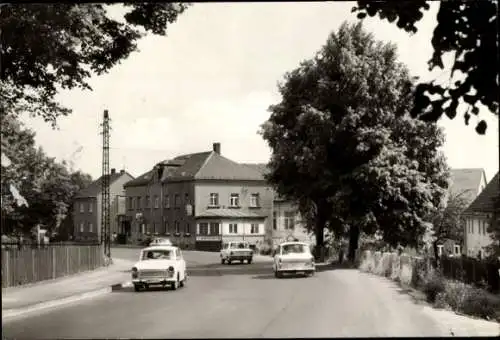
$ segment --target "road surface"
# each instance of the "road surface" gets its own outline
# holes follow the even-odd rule
[[[381,278],[361,273],[353,269],[332,269],[319,272],[314,277],[276,279],[272,274],[269,263],[261,260],[251,264],[221,265],[216,254],[209,254],[185,252],[190,278],[185,287],[175,291],[161,289],[137,293],[129,288],[70,306],[47,311],[37,316],[29,316],[3,323],[3,336],[9,338],[168,338],[281,337],[359,337],[398,336],[439,336],[446,335],[443,329],[432,319],[423,312],[423,307],[414,303],[408,295],[399,292],[395,284]],[[114,255],[131,260],[138,258],[138,249],[114,250]]]

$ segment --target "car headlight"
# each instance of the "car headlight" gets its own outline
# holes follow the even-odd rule
[[[169,266],[168,269],[169,272],[174,272],[174,267],[173,266]]]
[[[133,267],[132,270],[132,278],[134,278],[134,279],[138,277],[138,269],[135,267]]]

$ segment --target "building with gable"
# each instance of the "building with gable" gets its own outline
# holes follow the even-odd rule
[[[72,215],[74,226],[74,239],[78,241],[91,241],[96,242],[101,240],[101,226],[102,180],[102,176],[87,187],[78,192],[73,203]],[[109,181],[110,185],[110,198],[111,202],[110,217],[110,225],[111,233],[118,233],[127,223],[125,213],[125,195],[124,184],[135,178],[124,170],[116,172],[116,169],[111,169],[110,177]]]
[[[260,172],[251,167],[237,163],[222,156],[220,143],[214,143],[211,151],[184,155],[158,163],[150,171],[125,184],[127,200],[127,214],[131,221],[131,231],[129,235],[133,240],[139,241],[150,235],[159,234],[167,236],[176,244],[186,249],[218,250],[223,242],[228,241],[245,240],[257,246],[265,240],[266,231],[271,230],[273,202],[273,192]]]

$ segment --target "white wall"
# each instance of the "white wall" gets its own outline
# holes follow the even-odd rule
[[[480,250],[481,249],[491,244],[493,240],[488,232],[483,233],[483,226],[487,229],[489,221],[485,216],[479,216],[475,217],[466,217],[466,231],[465,235],[466,239],[465,246],[466,244],[466,255],[476,257]]]
[[[274,201],[274,210],[276,213],[276,220],[277,228],[272,230],[273,242],[275,244],[279,244],[279,243],[287,240],[287,238],[292,237],[299,239],[297,240],[313,243],[315,243],[315,238],[307,231],[305,227],[302,223],[301,217],[296,206],[294,206],[291,202],[287,201]],[[295,211],[294,229],[285,229],[285,213],[289,211]]]

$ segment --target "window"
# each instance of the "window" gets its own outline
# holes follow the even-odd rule
[[[89,232],[93,232],[93,224],[91,223],[89,223]]]
[[[82,221],[80,224],[80,232],[83,233],[84,231],[84,224]]]
[[[164,203],[165,208],[170,208],[170,197],[169,195],[165,195],[164,200],[165,198]]]
[[[131,202],[130,200],[130,205],[129,209],[131,210],[136,208],[136,198],[134,197],[132,197],[130,198]]]
[[[150,250],[142,253],[141,261],[147,260],[164,259],[172,259],[173,257],[173,252],[170,250],[164,250],[156,249],[154,250]]]
[[[159,198],[158,196],[154,196],[154,208],[157,209],[159,208]]]
[[[230,196],[230,206],[233,207],[239,207],[239,194],[235,193],[232,193]]]
[[[150,196],[146,196],[145,207],[145,208],[149,208],[150,206],[150,202],[151,204],[150,200]]]
[[[208,223],[200,223],[199,226],[199,235],[208,235]]]
[[[459,255],[460,253],[460,245],[454,245],[454,251],[455,255]]]
[[[250,233],[253,234],[258,234],[259,232],[259,224],[255,223],[252,223],[251,225],[251,229]]]
[[[294,212],[292,211],[287,211],[289,212],[285,212],[285,228],[286,230],[290,230],[294,229]]]
[[[186,233],[190,233],[190,223],[186,223],[185,225],[185,229],[184,232]]]
[[[277,230],[277,212],[274,211],[273,214],[273,230]]]
[[[137,203],[136,208],[137,210],[142,209],[142,197],[137,197]]]
[[[219,223],[215,222],[211,222],[213,223],[210,223],[210,235],[219,235],[220,233]]]
[[[84,211],[84,204],[82,203],[80,203],[80,213],[83,213]]]
[[[188,204],[189,202],[189,194],[187,193],[185,193],[184,198],[185,204]]]
[[[164,231],[165,233],[169,232],[169,225],[168,221],[165,221],[164,224]]]
[[[180,226],[178,221],[175,221],[175,233],[180,233]]]
[[[180,201],[179,194],[175,194],[174,199],[174,205],[176,208],[180,206]]]
[[[438,248],[438,256],[442,256],[443,254],[443,245],[439,245],[437,246]]]
[[[238,225],[235,223],[230,223],[229,226],[229,233],[235,234],[238,233]]]
[[[156,224],[154,221],[152,224],[152,232],[153,234],[156,233]]]
[[[250,199],[250,207],[259,207],[259,193],[252,193]]]
[[[219,204],[219,198],[218,193],[210,193],[210,200],[209,205],[212,206],[218,206]]]
[[[93,211],[93,203],[91,202],[90,201],[88,211],[91,212]]]

